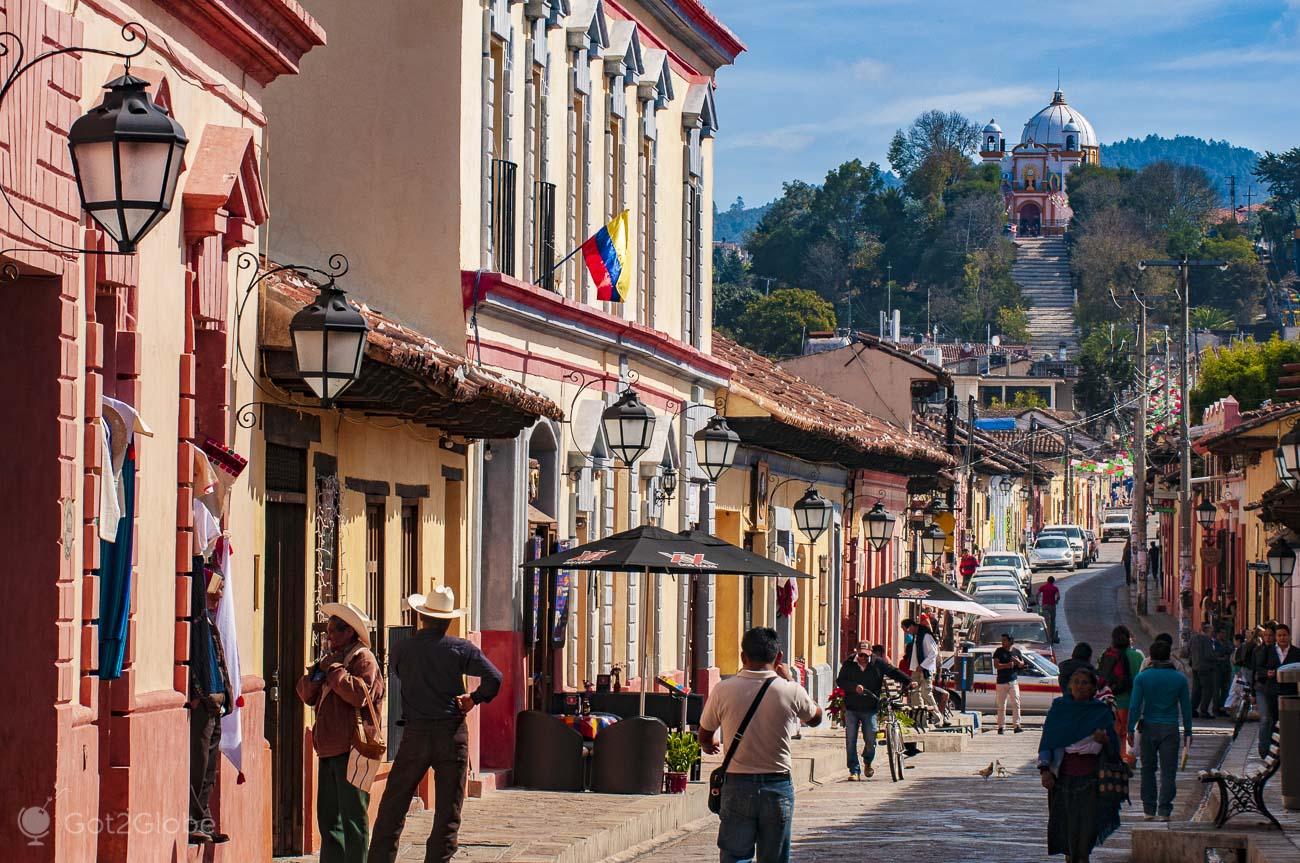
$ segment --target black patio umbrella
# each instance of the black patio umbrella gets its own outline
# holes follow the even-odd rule
[[[522,563],[523,569],[559,569],[604,572],[627,572],[688,575],[711,574],[808,579],[812,576],[734,545],[700,530],[674,532],[654,525],[643,525],[557,553]],[[649,615],[642,613],[641,618],[641,711],[644,715],[646,688],[647,623]]]
[[[855,597],[894,599],[909,601],[959,613],[993,616],[994,612],[979,603],[972,597],[926,574],[916,573],[855,594]]]

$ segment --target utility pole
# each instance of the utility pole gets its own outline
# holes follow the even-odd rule
[[[1254,196],[1253,185],[1249,186],[1245,195],[1247,203],[1246,233],[1249,237],[1252,217],[1252,201]]]
[[[1030,461],[1029,486],[1029,532],[1031,536],[1036,533],[1037,521],[1037,498],[1035,481],[1037,420],[1037,416],[1031,416],[1028,441],[1028,452]]]
[[[887,295],[887,303],[886,316],[892,319],[892,263],[887,262],[887,281],[886,285]]]
[[[1236,189],[1236,174],[1228,176],[1230,193],[1231,211],[1233,215],[1234,222],[1236,217],[1237,196]]]
[[[757,277],[764,282],[765,286],[764,293],[766,297],[770,292],[770,287],[772,283],[776,280],[774,277]]]
[[[1064,448],[1064,516],[1063,523],[1068,524],[1076,523],[1072,517],[1074,502],[1072,466],[1071,456],[1072,440],[1072,429],[1067,428],[1063,436]]]
[[[1179,570],[1177,614],[1180,644],[1185,648],[1190,640],[1190,618],[1192,598],[1193,564],[1193,541],[1191,495],[1191,446],[1189,434],[1188,371],[1188,353],[1190,342],[1190,315],[1189,274],[1192,267],[1226,270],[1228,263],[1220,260],[1190,260],[1186,255],[1177,260],[1145,260],[1138,263],[1140,271],[1148,267],[1172,268],[1178,271],[1181,316],[1179,373],[1182,404],[1179,417],[1180,479],[1179,502]],[[1166,358],[1166,375],[1168,375],[1168,358]]]
[[[1132,510],[1130,521],[1130,571],[1132,578],[1130,598],[1135,600],[1135,609],[1139,615],[1148,615],[1147,525],[1146,479],[1147,475],[1146,436],[1149,395],[1147,341],[1147,307],[1144,299],[1134,291],[1133,296],[1139,308],[1138,323],[1138,361],[1136,373],[1137,417],[1134,429],[1134,480],[1131,504]]]
[[[965,504],[966,516],[966,528],[967,537],[964,545],[969,548],[973,548],[974,544],[972,537],[974,532],[973,501],[974,493],[973,447],[974,427],[976,412],[976,397],[972,394],[968,397],[967,414],[967,430],[965,451],[966,485],[966,500]]]

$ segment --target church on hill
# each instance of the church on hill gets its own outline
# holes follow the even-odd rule
[[[1064,234],[1072,213],[1068,202],[1067,175],[1079,164],[1100,164],[1099,140],[1091,124],[1078,110],[1067,103],[1062,91],[1057,89],[1050,103],[1025,123],[1020,142],[1009,150],[1001,128],[994,119],[984,127],[980,155],[983,163],[997,163],[1001,166],[1003,190],[1011,222],[1019,237]]]

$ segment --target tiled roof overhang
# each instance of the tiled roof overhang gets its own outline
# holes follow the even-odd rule
[[[732,393],[746,399],[768,414],[764,416],[746,416],[727,411],[727,422],[747,444],[807,460],[836,463],[853,468],[871,468],[901,474],[936,472],[957,463],[950,455],[918,435],[912,435],[807,382],[768,359],[715,333],[713,343],[715,354],[735,367],[730,387]]]
[[[560,421],[564,414],[553,401],[442,347],[432,339],[361,304],[360,309],[370,327],[361,375],[335,402],[341,407],[376,417],[394,417],[421,423],[468,439],[511,437],[543,417]],[[263,374],[282,390],[310,396],[310,390],[296,371],[287,328],[294,313],[315,299],[316,289],[291,273],[280,273],[265,280],[261,307],[262,315],[259,336]]]

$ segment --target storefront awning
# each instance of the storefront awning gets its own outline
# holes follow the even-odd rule
[[[474,439],[511,437],[543,417],[560,420],[563,413],[554,402],[439,345],[434,339],[365,306],[365,297],[350,293],[370,327],[361,375],[336,401],[339,407],[377,417],[393,417],[421,423],[456,435]],[[316,289],[289,271],[265,279],[258,339],[262,362],[262,374],[278,387],[294,394],[310,395],[310,391],[295,369],[288,324],[295,313],[315,299]]]

